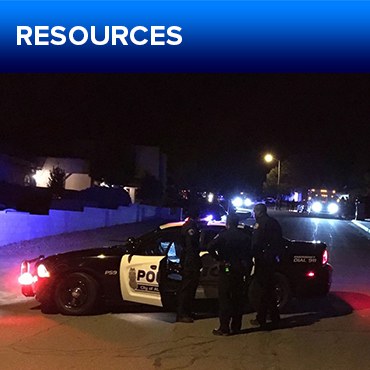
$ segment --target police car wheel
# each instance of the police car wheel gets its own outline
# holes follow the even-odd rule
[[[83,315],[90,314],[96,306],[98,298],[98,284],[94,278],[85,273],[80,273],[76,272],[68,275],[59,283],[57,284],[55,292],[55,304],[59,312],[65,315]]]

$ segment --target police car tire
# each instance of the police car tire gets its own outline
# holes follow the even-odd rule
[[[291,290],[289,282],[287,278],[283,274],[279,273],[275,273],[276,288],[280,291],[281,297],[278,306],[280,311],[287,305],[291,298]],[[261,297],[261,289],[257,280],[253,278],[250,283],[248,287],[248,300],[250,305],[256,310],[259,304]]]
[[[55,306],[61,314],[68,315],[86,315],[92,313],[97,304],[99,287],[97,282],[93,277],[85,273],[75,272],[68,275],[57,284],[55,292]],[[81,293],[80,297],[73,299],[71,291],[75,290]]]

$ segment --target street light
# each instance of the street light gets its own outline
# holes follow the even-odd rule
[[[274,160],[278,162],[277,179],[277,185],[279,188],[280,183],[281,169],[281,163],[279,159],[275,158],[272,154],[269,153],[264,156],[265,161],[269,163],[273,161]]]

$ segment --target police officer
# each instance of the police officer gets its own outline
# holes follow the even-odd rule
[[[182,280],[177,295],[177,322],[190,323],[194,321],[191,315],[194,298],[199,281],[201,265],[199,240],[200,238],[200,232],[197,223],[200,212],[198,208],[191,208],[189,212],[188,218],[182,227],[181,231],[182,243],[182,247],[183,247],[180,258],[180,262],[182,273]]]
[[[268,216],[265,204],[257,204],[254,208],[255,222],[252,238],[252,249],[255,260],[255,277],[261,290],[261,298],[256,308],[257,314],[256,319],[251,321],[251,325],[258,325],[263,329],[267,328],[266,323],[267,315],[269,314],[272,322],[271,326],[277,326],[280,320],[280,315],[278,309],[275,289],[274,276],[281,251],[283,245],[282,240],[282,233],[281,226],[275,218]]]
[[[227,219],[226,230],[220,233],[208,244],[207,249],[212,256],[220,262],[220,268],[218,284],[219,304],[219,318],[220,324],[219,328],[213,330],[213,335],[228,335],[240,332],[242,323],[243,307],[244,277],[250,273],[252,265],[251,242],[250,235],[238,227],[239,220],[237,214],[230,214]]]

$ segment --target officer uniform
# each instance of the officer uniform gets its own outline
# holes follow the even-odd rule
[[[266,325],[267,314],[269,313],[273,324],[277,324],[280,320],[280,316],[277,305],[274,276],[282,247],[282,232],[281,227],[277,220],[271,217],[267,213],[267,207],[263,204],[257,204],[254,209],[256,221],[252,237],[252,248],[255,259],[255,277],[261,289],[261,298],[257,308],[256,306],[257,314],[256,320],[252,320],[250,323],[260,325],[263,329]]]
[[[193,302],[199,281],[201,265],[199,241],[200,233],[196,221],[192,218],[190,218],[183,224],[181,232],[183,249],[180,258],[180,262],[182,270],[182,280],[177,295],[177,322],[184,322],[189,323],[193,322],[191,315]]]
[[[208,252],[217,260],[220,261],[220,268],[218,284],[219,300],[219,314],[220,328],[213,330],[213,334],[218,335],[228,335],[234,333],[240,332],[242,323],[244,282],[245,276],[249,274],[252,266],[251,241],[250,235],[237,227],[238,223],[237,215],[233,215],[228,218],[226,230],[220,233],[211,241],[207,247]]]

